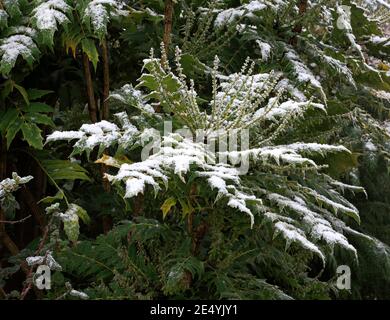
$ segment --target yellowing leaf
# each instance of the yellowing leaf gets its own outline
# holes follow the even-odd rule
[[[185,217],[190,214],[194,211],[194,209],[189,202],[185,201],[181,199],[179,201],[182,208],[182,213],[184,218]]]
[[[163,218],[165,219],[166,216],[173,206],[175,206],[177,201],[176,200],[174,197],[169,197],[171,198],[166,199],[162,206],[161,205],[161,209],[163,213]]]
[[[75,60],[76,58],[76,49],[79,42],[79,40],[77,39],[66,39],[65,44],[66,53],[67,51],[68,53],[70,49],[72,54]]]
[[[125,163],[125,162],[119,159],[104,154],[101,158],[95,161],[96,164],[103,164],[110,167],[120,168],[123,163]]]

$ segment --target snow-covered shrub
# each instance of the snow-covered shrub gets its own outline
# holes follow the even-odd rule
[[[339,153],[348,157],[349,152],[345,147],[310,143],[295,142],[281,145],[275,142],[287,130],[294,127],[294,119],[302,118],[308,109],[324,113],[325,105],[294,101],[284,86],[285,82],[273,74],[252,74],[253,65],[247,62],[240,73],[225,77],[218,72],[218,59],[215,60],[213,75],[213,100],[201,107],[198,102],[194,83],[190,80],[188,84],[180,63],[181,53],[177,50],[175,72],[166,64],[161,65],[161,59],[152,57],[146,60],[144,68],[149,72],[141,76],[139,86],[148,88],[151,92],[137,102],[147,104],[148,99],[162,105],[165,114],[173,114],[171,120],[188,127],[192,132],[203,130],[207,138],[219,139],[221,130],[225,132],[238,132],[248,128],[253,136],[248,150],[236,151],[227,151],[223,154],[229,161],[223,165],[216,160],[220,154],[210,154],[204,142],[194,142],[176,133],[165,136],[155,142],[158,152],[143,161],[123,163],[119,158],[105,156],[96,162],[118,169],[117,174],[106,174],[106,178],[113,184],[123,183],[125,187],[124,198],[132,198],[147,191],[147,186],[151,186],[157,194],[162,191],[169,200],[165,214],[180,201],[169,191],[179,184],[207,185],[214,200],[249,216],[248,228],[261,221],[269,221],[274,227],[275,236],[280,234],[286,241],[288,247],[293,243],[319,256],[325,265],[327,256],[337,245],[351,252],[356,258],[356,250],[348,241],[344,233],[351,229],[344,222],[348,216],[359,222],[358,210],[342,196],[341,190],[363,191],[362,188],[342,184],[326,174],[326,165],[318,164],[315,159],[326,159],[328,154]],[[76,140],[75,150],[89,152],[96,146],[100,145],[100,151],[115,145],[132,150],[136,144],[143,145],[142,136],[150,127],[141,131],[132,126],[124,114],[119,114],[123,128],[105,121],[91,125],[84,125],[78,132],[55,132],[47,137],[47,141]],[[250,163],[249,173],[241,175],[236,165],[239,159],[248,159]],[[197,214],[189,193],[186,198],[188,210],[184,214]]]

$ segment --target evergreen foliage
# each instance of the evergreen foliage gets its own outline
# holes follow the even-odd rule
[[[174,1],[172,23],[162,1],[76,0],[0,0],[0,298],[105,299],[389,299],[390,277],[390,181],[389,177],[390,133],[390,39],[388,2],[380,0],[338,0]],[[30,282],[37,266],[47,264],[53,272],[52,289],[40,296]],[[352,269],[352,289],[346,290],[336,287],[337,267],[347,265]]]

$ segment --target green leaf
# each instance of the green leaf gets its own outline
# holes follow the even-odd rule
[[[32,89],[28,89],[27,92],[30,99],[32,101],[36,100],[51,93],[53,93],[53,91],[49,90]]]
[[[20,93],[28,106],[29,102],[30,104],[29,100],[29,97],[27,92],[26,89],[19,85],[15,83],[14,84],[14,88],[16,88]]]
[[[25,108],[26,112],[40,112],[45,113],[54,112],[54,109],[50,106],[44,103],[38,102],[32,102]]]
[[[21,128],[23,124],[23,122],[20,118],[16,118],[9,126],[7,129],[6,137],[7,141],[7,148],[8,150],[10,146],[17,133],[18,133]]]
[[[4,4],[6,10],[11,17],[12,18],[16,18],[21,16],[22,15],[21,11],[19,7],[19,1],[11,0],[4,0],[3,4]]]
[[[182,213],[183,217],[185,217],[190,214],[194,211],[194,209],[189,202],[186,201],[182,199],[179,199],[180,204],[182,208]]]
[[[97,64],[99,60],[99,57],[98,52],[96,48],[95,41],[89,38],[86,38],[81,41],[81,43],[83,52],[87,55],[89,59],[92,63],[94,67],[95,71],[97,68]]]
[[[0,9],[0,30],[6,28],[8,25],[8,15],[6,11],[2,9]]]
[[[16,120],[18,116],[18,112],[16,108],[10,108],[3,114],[2,115],[0,122],[0,132],[2,132],[4,133],[9,126]]]
[[[32,123],[23,123],[21,128],[23,133],[24,140],[32,147],[36,149],[40,150],[43,148],[43,144],[42,140],[41,131],[37,125]]]
[[[5,98],[7,98],[13,90],[13,86],[14,82],[12,80],[8,80],[4,82],[2,86],[3,88],[0,92],[0,96],[1,100],[5,100]]]
[[[64,196],[63,192],[59,191],[53,196],[49,196],[42,198],[39,202],[38,200],[38,204],[41,203],[48,204],[53,203],[53,202],[58,200],[62,200]]]
[[[173,197],[169,197],[171,198],[166,199],[162,206],[161,205],[161,209],[163,213],[163,218],[164,220],[166,216],[171,209],[176,203],[176,199]]]
[[[87,175],[88,172],[86,170],[76,163],[71,162],[68,160],[44,160],[40,162],[47,172],[50,177],[54,180],[83,180],[90,181],[90,179]]]
[[[12,35],[11,36],[2,40],[8,39],[6,41],[2,41],[1,59],[0,66],[0,74],[8,75],[14,67],[20,55],[26,61],[28,66],[32,68],[34,61],[36,61],[39,56],[40,52],[37,46],[31,37],[27,35],[23,35],[28,38],[28,45],[26,45],[26,41]],[[14,47],[20,48],[21,46],[22,49],[14,51]]]
[[[75,242],[76,242],[79,236],[79,227],[78,216],[73,214],[72,219],[68,219],[63,221],[64,225],[64,229],[65,233],[70,241]],[[68,211],[65,213],[66,214]]]
[[[41,124],[46,125],[53,127],[55,127],[55,125],[51,118],[46,115],[38,113],[29,113],[25,115],[26,119],[33,123]]]
[[[70,204],[69,208],[72,208],[74,211],[82,221],[86,224],[90,224],[91,220],[86,210],[81,207],[78,205],[74,204]]]

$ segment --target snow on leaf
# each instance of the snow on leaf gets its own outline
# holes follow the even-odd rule
[[[16,34],[0,40],[0,56],[2,57],[0,63],[0,73],[7,75],[14,67],[19,56],[22,56],[29,66],[32,66],[33,62],[38,58],[39,50],[37,46],[31,37],[27,35],[23,34]]]
[[[333,229],[330,222],[317,213],[308,208],[304,200],[300,199],[295,199],[293,200],[278,194],[272,193],[267,196],[271,201],[275,202],[281,209],[287,208],[296,212],[310,229],[309,234],[314,240],[323,240],[333,248],[335,244],[337,244],[353,252],[356,256],[356,249],[351,245],[343,234]],[[283,216],[281,217],[273,215],[272,217],[274,221],[282,221],[292,223],[295,221]]]
[[[288,59],[292,66],[293,72],[296,78],[299,83],[309,83],[312,87],[317,88],[320,92],[322,96],[324,101],[326,101],[326,96],[320,82],[311,71],[300,58],[295,50],[289,47],[285,47],[287,51],[285,57]]]
[[[7,178],[1,181],[0,182],[0,203],[4,200],[6,196],[18,190],[22,185],[27,183],[34,178],[32,176],[20,177],[17,173],[13,172],[12,174],[12,178]]]
[[[86,151],[88,155],[95,147],[99,146],[99,155],[106,149],[111,146],[119,143],[120,146],[124,145],[128,145],[135,136],[139,135],[138,129],[130,123],[126,113],[115,114],[119,119],[122,124],[122,130],[115,124],[105,120],[92,124],[85,124],[81,126],[80,131],[56,131],[48,136],[46,139],[46,143],[55,141],[68,140],[77,140],[74,146],[74,150],[73,154],[79,154]]]
[[[264,62],[269,60],[271,53],[271,47],[268,43],[260,41],[261,40],[256,40],[256,42],[259,46],[261,53],[262,61],[264,61]]]
[[[43,40],[45,44],[52,45],[53,43],[53,38],[55,31],[57,31],[59,25],[63,25],[70,22],[70,21],[67,15],[72,9],[64,0],[49,0],[42,3],[34,9],[32,13],[33,15],[32,20],[35,27],[39,30]]]
[[[216,27],[221,27],[225,25],[229,24],[235,21],[235,20],[244,16],[249,17],[249,18],[254,17],[254,14],[266,8],[268,6],[262,2],[264,1],[252,1],[236,8],[230,8],[222,11],[218,13],[214,23]]]
[[[43,256],[31,256],[33,257],[28,257],[27,256],[26,261],[29,266],[39,265],[43,264],[43,263],[45,259],[45,257]]]
[[[85,134],[84,132],[76,131],[56,131],[51,134],[47,136],[46,140],[46,144],[47,143],[55,141],[68,140],[81,139]]]
[[[89,297],[86,293],[72,289],[69,293],[71,296],[79,298],[84,300],[89,299]]]
[[[356,86],[355,80],[354,80],[352,71],[348,68],[347,64],[325,54],[323,54],[322,57],[328,65],[332,67],[335,70],[341,75],[345,77],[351,85],[352,84],[355,88]]]
[[[352,47],[360,54],[364,62],[364,56],[362,51],[362,47],[356,42],[356,36],[354,35],[351,23],[351,13],[346,10],[344,6],[337,6],[336,10],[339,17],[337,21],[339,29],[344,31],[345,34],[351,44]]]
[[[41,265],[45,264],[46,265],[51,269],[49,270],[56,270],[61,271],[62,269],[61,265],[59,265],[52,255],[52,251],[47,251],[45,255],[43,256],[34,256],[28,257],[27,256],[26,261],[29,266]]]
[[[84,12],[83,21],[91,24],[94,31],[97,36],[101,39],[104,37],[107,32],[107,25],[111,17],[115,12],[120,10],[121,6],[120,1],[114,0],[92,0],[88,5]]]
[[[275,224],[275,235],[281,234],[287,241],[286,246],[288,247],[292,242],[296,242],[304,248],[315,253],[320,257],[325,265],[325,257],[324,255],[317,246],[307,239],[302,230],[299,229],[292,225],[285,222],[280,221]]]
[[[48,251],[46,255],[46,263],[48,267],[52,270],[56,270],[61,271],[62,269],[61,265],[56,261],[52,255],[52,252],[50,251]]]
[[[0,9],[0,30],[5,27],[7,27],[8,21],[8,17],[9,17],[6,11],[2,9]]]

